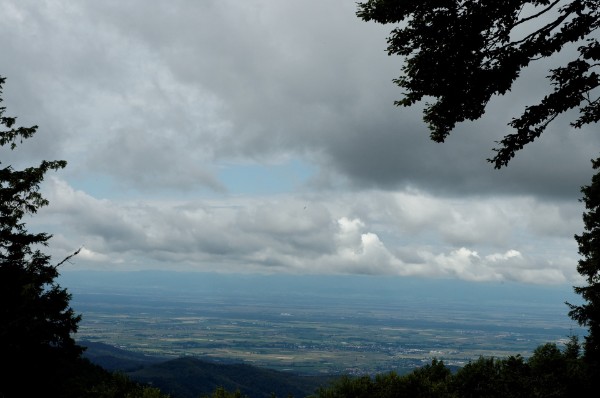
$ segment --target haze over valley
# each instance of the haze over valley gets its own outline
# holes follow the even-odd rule
[[[527,358],[538,345],[548,342],[565,342],[571,334],[581,335],[582,331],[566,314],[565,298],[578,302],[569,286],[541,286],[512,283],[477,283],[445,279],[367,277],[361,276],[224,275],[211,273],[143,272],[113,272],[71,271],[61,276],[61,283],[73,293],[73,308],[83,314],[77,339],[103,342],[125,349],[152,355],[170,357],[191,356],[235,363],[240,362],[303,374],[371,374],[393,370],[403,373],[429,362],[434,358],[441,359],[449,366],[460,366],[480,356],[503,357],[519,354]]]

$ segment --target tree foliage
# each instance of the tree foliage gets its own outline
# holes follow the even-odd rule
[[[13,396],[18,390],[19,396],[27,396],[28,389],[47,388],[58,383],[53,378],[65,363],[78,359],[83,349],[77,345],[71,335],[76,331],[80,318],[69,306],[70,294],[55,282],[58,275],[57,267],[51,264],[51,257],[39,249],[46,246],[51,235],[44,233],[32,233],[25,228],[24,217],[34,214],[49,202],[39,192],[41,182],[48,171],[61,169],[67,165],[65,161],[44,161],[38,165],[19,170],[0,162],[0,350],[4,367],[0,389],[0,395]],[[32,137],[38,127],[16,127],[16,118],[5,115],[5,107],[0,107],[0,148],[14,150],[23,140]],[[0,96],[6,78],[0,77]],[[27,375],[30,383],[21,383],[23,375]]]
[[[592,396],[592,389],[585,372],[584,362],[579,355],[578,340],[574,336],[562,351],[555,343],[548,343],[538,347],[529,359],[518,356],[512,356],[503,359],[482,357],[467,364],[453,373],[440,360],[433,360],[430,364],[404,375],[399,375],[394,372],[375,376],[349,377],[342,377],[329,386],[319,389],[315,396],[319,398],[373,397],[386,398],[417,397],[444,398],[479,398],[483,397],[496,398],[563,397],[563,398]]]
[[[586,211],[583,215],[585,231],[580,235],[575,236],[579,249],[579,254],[583,257],[579,260],[577,270],[585,279],[588,285],[575,287],[575,291],[587,302],[579,306],[570,304],[570,316],[581,324],[589,328],[589,333],[585,342],[586,357],[600,369],[600,173],[596,173],[593,177],[590,185],[582,187],[583,199]],[[594,169],[600,169],[600,157],[593,162]]]
[[[410,106],[424,99],[434,101],[425,105],[424,118],[431,131],[431,139],[442,143],[459,122],[478,119],[484,114],[487,104],[493,96],[506,94],[524,69],[540,59],[548,58],[570,46],[576,47],[576,56],[559,67],[549,70],[550,91],[539,103],[528,106],[521,115],[513,119],[509,124],[515,131],[507,135],[500,141],[494,157],[490,160],[497,169],[506,166],[519,150],[540,136],[551,121],[568,110],[577,109],[580,113],[571,124],[577,128],[600,120],[600,99],[596,90],[600,85],[599,65],[600,57],[600,43],[594,34],[600,26],[600,3],[596,0],[503,0],[487,1],[465,0],[370,0],[359,4],[357,15],[365,21],[396,24],[388,39],[388,53],[405,57],[402,75],[393,81],[404,90],[404,97],[396,102],[397,106]]]

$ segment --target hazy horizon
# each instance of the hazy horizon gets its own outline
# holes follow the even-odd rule
[[[390,298],[426,302],[446,302],[452,300],[473,306],[484,306],[489,302],[516,303],[527,306],[553,307],[559,312],[564,309],[565,318],[568,311],[565,301],[576,304],[581,302],[581,298],[573,292],[573,287],[567,284],[551,285],[528,284],[519,282],[478,282],[466,281],[454,278],[396,277],[373,275],[317,275],[263,274],[229,274],[225,273],[153,270],[125,271],[70,270],[61,272],[58,282],[64,287],[76,294],[89,288],[105,290],[128,290],[126,289],[170,292],[195,292],[199,295],[218,291],[224,294],[242,294],[246,292],[265,296],[299,294],[314,294],[318,296],[333,298],[350,294],[358,294],[375,299],[385,300]]]

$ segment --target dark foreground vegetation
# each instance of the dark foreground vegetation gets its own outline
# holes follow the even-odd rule
[[[375,377],[341,378],[329,387],[320,389],[316,396],[322,398],[353,397],[435,397],[443,398],[492,397],[581,397],[592,396],[592,380],[598,376],[591,373],[579,355],[579,343],[574,339],[561,351],[553,342],[538,347],[530,358],[526,360],[519,356],[502,359],[482,358],[468,364],[453,374],[441,361],[434,360],[430,364],[403,376],[392,373],[382,374]]]
[[[325,376],[309,376],[263,368],[240,363],[205,360],[191,356],[172,359],[164,357],[149,356],[98,342],[82,341],[81,345],[87,347],[84,356],[94,363],[113,372],[118,372],[136,382],[155,387],[175,398],[197,398],[218,391],[238,391],[249,397],[255,398],[276,396],[285,397],[291,395],[295,397],[305,397],[313,394],[318,388],[329,384],[333,377]]]
[[[230,398],[309,397],[313,398],[362,397],[437,397],[444,398],[481,397],[580,397],[596,396],[592,393],[597,375],[586,365],[576,337],[561,349],[554,342],[539,346],[527,360],[520,356],[504,358],[481,358],[454,372],[441,361],[433,360],[430,364],[403,375],[392,372],[372,376],[353,377],[345,376],[329,380],[305,378],[292,374],[236,364],[211,364],[192,358],[183,358],[147,364],[129,360],[103,362],[113,364],[102,367],[91,362],[103,361],[98,357],[55,363],[53,367],[42,369],[31,367],[36,383],[25,383],[19,379],[7,380],[2,377],[2,397],[44,396],[56,397],[147,398]],[[128,368],[127,373],[116,368]],[[89,351],[97,351],[96,346]]]
[[[392,372],[374,376],[326,378],[311,378],[239,364],[218,364],[205,362],[194,358],[182,358],[156,363],[154,357],[145,365],[131,353],[90,342],[90,352],[92,360],[109,364],[115,368],[131,369],[117,380],[123,383],[128,377],[145,385],[151,384],[175,398],[196,398],[203,397],[226,398],[234,397],[245,398],[294,397],[329,398],[356,397],[431,397],[450,398],[473,397],[583,397],[592,396],[593,381],[597,376],[586,364],[582,357],[578,340],[574,336],[562,349],[553,343],[541,344],[528,359],[518,356],[504,358],[481,358],[457,370],[453,371],[441,361],[433,360],[430,364],[403,375]],[[136,393],[158,394],[157,389],[132,390]],[[114,388],[115,383],[100,385]],[[101,395],[106,397],[120,395]]]
[[[23,397],[82,398],[86,397],[95,398],[163,398],[168,396],[155,387],[139,383],[119,372],[111,372],[85,359],[80,359],[57,361],[49,365],[47,364],[42,368],[34,363],[40,356],[35,356],[28,358],[30,362],[29,367],[24,369],[20,374],[10,371],[5,372],[0,378],[0,398]],[[10,374],[10,378],[5,376]]]

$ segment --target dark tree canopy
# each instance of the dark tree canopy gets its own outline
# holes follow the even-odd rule
[[[48,204],[39,191],[40,185],[47,171],[65,168],[66,161],[41,161],[40,165],[17,170],[10,165],[4,165],[0,160],[0,350],[2,361],[0,396],[29,396],[38,388],[46,392],[52,392],[51,387],[57,385],[55,377],[65,363],[79,358],[82,350],[70,335],[76,331],[80,319],[69,306],[70,294],[55,282],[58,275],[57,266],[50,263],[51,257],[41,252],[40,248],[46,246],[51,235],[44,233],[32,233],[27,230],[23,218],[36,213],[38,209]],[[5,107],[0,107],[0,150],[13,150],[24,140],[34,135],[38,127],[16,127],[16,117],[5,116]],[[5,79],[0,76],[0,101]],[[28,382],[21,382],[25,376]]]
[[[388,38],[388,54],[406,56],[401,76],[393,81],[404,90],[404,96],[396,105],[410,106],[424,99],[427,101],[424,112],[424,120],[430,128],[432,140],[442,143],[459,122],[480,119],[493,95],[505,95],[524,69],[535,61],[550,57],[571,45],[577,48],[576,57],[557,68],[549,70],[550,89],[548,93],[539,103],[528,106],[521,115],[513,119],[509,124],[515,131],[507,135],[500,141],[494,157],[488,160],[497,168],[505,167],[520,149],[540,136],[550,122],[568,110],[577,109],[580,113],[571,124],[577,128],[600,120],[600,100],[597,89],[600,85],[600,44],[596,32],[600,25],[600,2],[596,0],[540,0],[536,1],[508,0],[481,1],[477,0],[371,0],[358,4],[358,16],[364,20],[396,25]]]
[[[600,172],[593,176],[591,184],[582,188],[583,200],[586,210],[583,216],[585,231],[580,235],[575,236],[579,249],[579,253],[582,257],[579,261],[577,270],[586,280],[587,286],[575,287],[575,291],[583,297],[586,303],[578,306],[570,304],[570,316],[581,324],[589,328],[589,334],[586,338],[585,345],[585,353],[589,360],[600,367]],[[600,158],[593,161],[593,169],[600,169]]]

